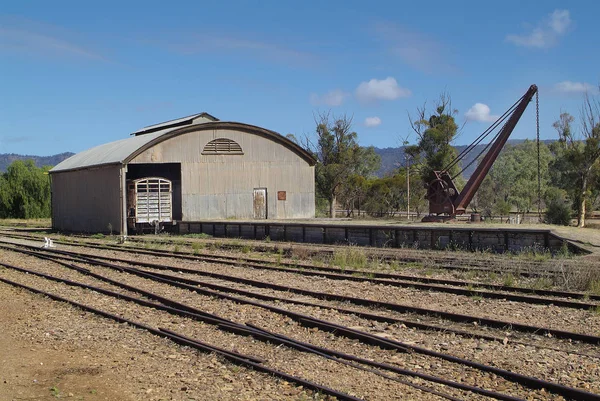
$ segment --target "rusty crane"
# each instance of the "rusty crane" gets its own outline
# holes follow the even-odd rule
[[[455,158],[442,170],[434,171],[435,179],[428,184],[426,197],[429,202],[429,215],[422,220],[427,222],[438,221],[444,221],[465,213],[467,207],[494,163],[529,103],[538,92],[537,85],[531,85],[527,92],[471,144]],[[465,155],[471,151],[503,122],[505,123],[492,140],[474,160],[478,159],[485,151],[489,149],[462,190],[458,190],[452,180],[459,176],[470,164],[464,167],[462,171],[454,176],[449,175],[449,170],[463,159]],[[538,119],[538,144],[539,142],[539,117]]]

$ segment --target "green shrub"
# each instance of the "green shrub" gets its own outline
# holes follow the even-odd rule
[[[546,209],[545,216],[545,222],[549,224],[562,225],[569,225],[571,218],[571,209],[570,205],[564,203],[559,200],[558,201],[554,201],[548,204]]]

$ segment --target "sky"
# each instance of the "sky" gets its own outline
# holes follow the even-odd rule
[[[361,146],[392,147],[417,140],[408,120],[424,105],[430,113],[441,93],[449,94],[461,130],[454,144],[469,144],[534,84],[539,86],[541,139],[557,138],[552,125],[563,111],[578,116],[585,93],[597,97],[600,80],[599,1],[410,1],[219,1],[101,1],[5,1],[0,8],[0,153],[51,155],[68,151],[75,152],[122,138],[145,126],[205,111],[224,121],[238,121],[301,137],[314,137],[316,117],[321,113],[351,117]],[[536,138],[535,107],[530,105],[510,138]]]

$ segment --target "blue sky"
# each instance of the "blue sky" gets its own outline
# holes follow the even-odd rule
[[[415,143],[407,116],[425,103],[431,107],[442,91],[450,93],[459,124],[465,124],[456,144],[468,144],[534,83],[540,87],[541,134],[544,139],[557,137],[551,126],[562,110],[577,115],[585,90],[596,96],[600,75],[599,29],[597,22],[600,6],[598,1],[407,2],[391,1],[241,1],[217,2],[113,1],[91,2],[73,1],[3,2],[0,12],[0,153],[47,155],[68,151],[77,152],[105,142],[121,139],[144,126],[203,111],[225,120],[249,123],[299,137],[314,134],[314,114],[329,110],[335,114],[352,116],[360,144],[381,147],[398,146],[404,137]],[[529,107],[512,136],[516,138],[535,138],[534,107]]]

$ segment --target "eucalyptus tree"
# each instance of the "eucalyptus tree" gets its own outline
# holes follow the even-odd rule
[[[594,187],[597,182],[594,178],[600,170],[600,100],[586,94],[583,103],[580,114],[579,134],[575,134],[572,125],[576,118],[568,113],[561,113],[560,117],[553,125],[559,135],[559,140],[555,148],[557,156],[553,168],[555,178],[562,188],[566,190],[574,202],[577,213],[578,227],[585,227],[586,205],[589,201]]]
[[[356,176],[370,177],[379,167],[380,159],[372,147],[361,147],[358,143],[358,134],[352,130],[352,118],[345,115],[336,117],[328,113],[322,113],[315,118],[316,126],[316,143],[306,139],[306,147],[318,160],[315,170],[315,179],[317,195],[326,198],[329,205],[329,217],[335,217],[335,208],[338,196],[342,193],[344,185],[352,185],[349,177]]]
[[[435,177],[433,172],[445,169],[457,155],[455,148],[451,144],[460,130],[454,118],[458,113],[457,109],[452,109],[451,98],[447,93],[442,93],[435,105],[435,110],[427,117],[426,105],[417,109],[417,116],[413,119],[409,114],[409,121],[413,130],[417,134],[418,144],[406,147],[405,151],[414,159],[414,166],[419,172],[422,180],[425,185],[429,184]],[[461,167],[457,164],[450,168],[449,174],[453,176],[459,173]]]

